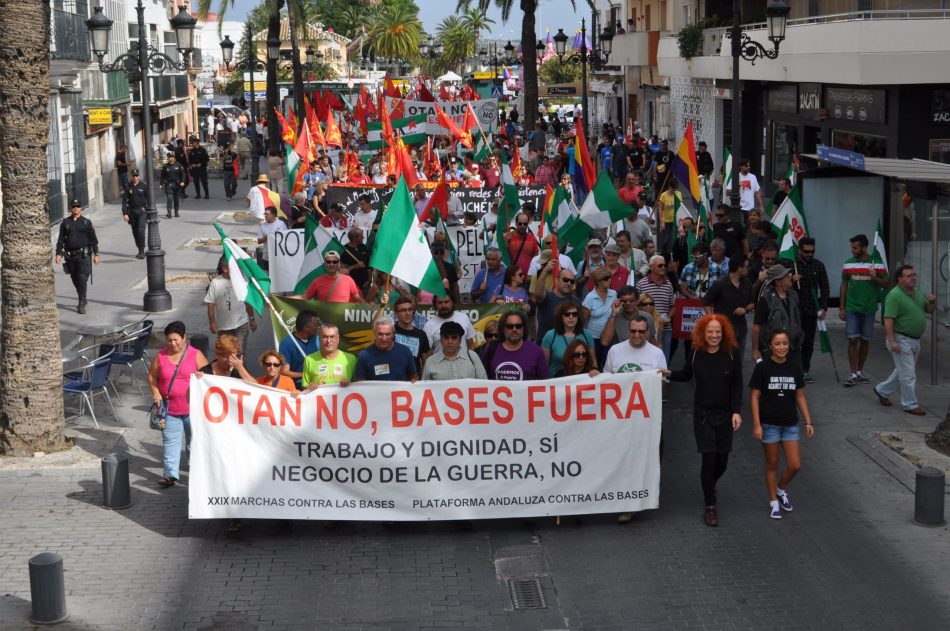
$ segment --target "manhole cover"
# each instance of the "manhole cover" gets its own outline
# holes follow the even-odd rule
[[[515,610],[538,609],[547,608],[539,578],[516,578],[514,579],[508,579],[508,585],[513,604]]]

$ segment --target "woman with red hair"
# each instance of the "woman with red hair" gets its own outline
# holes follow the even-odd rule
[[[742,383],[741,356],[732,326],[725,316],[718,314],[707,314],[696,323],[693,330],[691,353],[682,369],[672,373],[671,379],[675,381],[689,381],[695,378],[694,411],[694,433],[698,451],[703,455],[700,475],[705,504],[704,522],[709,527],[718,526],[718,518],[716,484],[727,468],[728,458],[732,448],[733,434],[741,425]]]

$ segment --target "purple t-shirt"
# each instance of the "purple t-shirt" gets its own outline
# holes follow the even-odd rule
[[[507,350],[503,345],[499,345],[491,361],[489,375],[491,379],[503,381],[518,381],[547,379],[549,374],[547,363],[540,347],[532,342],[526,340],[519,349],[514,351]]]

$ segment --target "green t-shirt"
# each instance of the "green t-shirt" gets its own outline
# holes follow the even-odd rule
[[[842,269],[842,280],[847,283],[847,292],[845,310],[856,313],[874,313],[880,300],[881,287],[872,279],[877,278],[887,278],[887,271],[885,265],[881,262],[874,262],[870,257],[865,262],[853,257],[846,260]]]
[[[310,355],[305,359],[302,374],[301,384],[305,387],[314,381],[320,385],[337,384],[344,380],[351,382],[357,360],[354,355],[342,351],[333,359],[327,359],[319,351]]]
[[[892,289],[887,295],[884,302],[884,318],[894,318],[894,330],[899,333],[918,338],[922,336],[926,328],[927,319],[925,310],[927,305],[926,297],[919,289],[915,288],[913,298],[898,286]]]

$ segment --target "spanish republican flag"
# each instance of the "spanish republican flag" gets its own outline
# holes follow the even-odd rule
[[[574,175],[574,184],[584,196],[592,190],[597,179],[596,173],[588,151],[586,138],[582,124],[579,121],[575,123],[575,151],[574,158],[576,163],[576,167]]]
[[[698,207],[701,197],[701,191],[696,158],[694,136],[692,122],[689,121],[674,158],[671,167],[673,175],[680,181],[689,192],[694,202]]]
[[[451,134],[465,147],[469,149],[473,148],[473,141],[471,133],[462,129],[435,103],[435,107],[437,118],[437,123],[442,127],[448,129]]]

